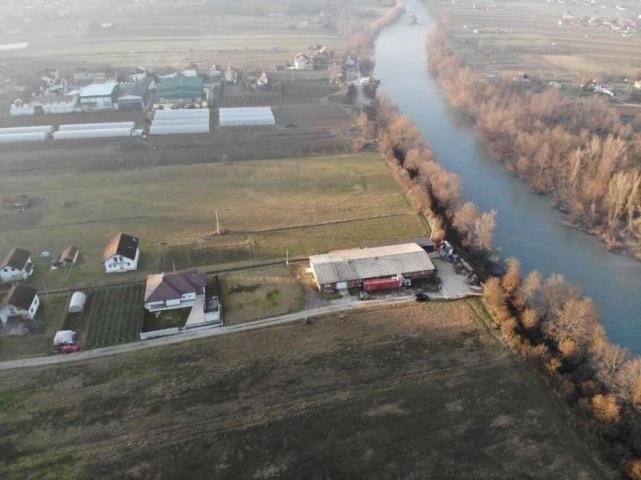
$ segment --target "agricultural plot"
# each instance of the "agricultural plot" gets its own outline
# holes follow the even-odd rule
[[[273,107],[274,115],[278,125],[299,128],[349,128],[353,123],[351,118],[343,107],[333,104],[320,104],[311,106],[308,104],[292,104]]]
[[[632,2],[605,3],[601,5],[577,2],[544,3],[533,1],[512,1],[480,8],[468,3],[449,3],[429,1],[431,12],[447,17],[451,26],[452,44],[465,61],[476,69],[487,73],[512,76],[525,73],[548,80],[554,80],[576,86],[588,80],[616,75],[634,79],[641,68],[641,59],[638,54],[641,43],[641,34],[637,32],[624,36],[620,30],[588,25],[587,18],[633,18],[636,7]],[[624,12],[618,10],[618,6],[628,7]]]
[[[46,283],[49,288],[98,286],[116,282],[143,281],[147,273],[201,266],[215,269],[216,265],[284,257],[288,248],[291,255],[304,255],[341,247],[351,247],[415,237],[426,232],[389,173],[387,164],[376,153],[350,155],[161,167],[103,172],[80,172],[73,170],[64,173],[37,175],[31,173],[0,177],[0,191],[9,196],[35,192],[39,200],[25,212],[8,212],[0,220],[0,253],[19,245],[35,253],[48,251],[55,256],[71,242],[80,249],[80,260],[70,269],[48,270],[48,260],[35,255],[36,269],[33,284]],[[119,231],[139,236],[142,254],[138,270],[117,277],[106,275],[102,263],[102,250],[112,236]],[[217,236],[216,217],[217,210],[221,235]]]
[[[589,480],[607,478],[574,426],[573,418],[545,383],[509,354],[464,301],[451,303],[412,304],[316,319],[309,325],[299,323],[213,338],[66,366],[0,373],[0,423],[3,427],[4,472],[10,477],[48,476],[73,478],[126,477],[136,471],[149,477],[293,478],[473,478]]]
[[[65,323],[65,327],[76,330],[79,334],[79,342],[83,350],[136,340],[142,327],[143,317],[143,306],[144,284],[126,284],[92,290],[88,294],[87,306],[82,314],[68,314]]]

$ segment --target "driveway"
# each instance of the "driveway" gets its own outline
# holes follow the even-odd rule
[[[464,298],[470,296],[479,296],[479,293],[471,289],[467,282],[467,276],[457,274],[454,270],[453,264],[439,257],[440,258],[432,258],[432,261],[437,269],[438,276],[441,280],[441,290],[444,298],[449,299],[455,299]]]

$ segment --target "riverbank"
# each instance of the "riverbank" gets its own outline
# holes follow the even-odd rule
[[[430,69],[436,74],[442,88],[451,103],[469,115],[488,150],[494,158],[536,190],[550,196],[557,208],[566,215],[567,222],[596,236],[612,251],[626,250],[636,258],[641,259],[641,171],[633,159],[641,156],[641,149],[637,144],[641,135],[628,125],[624,125],[604,102],[594,97],[572,97],[559,93],[556,89],[525,79],[489,79],[479,75],[461,62],[449,44],[448,29],[441,21],[438,27],[430,33],[428,43]]]
[[[530,187],[488,155],[468,117],[450,106],[438,81],[429,73],[425,43],[427,35],[437,25],[421,2],[407,1],[407,10],[418,16],[418,25],[412,25],[402,20],[384,30],[377,40],[375,53],[376,77],[381,83],[379,90],[393,101],[402,114],[410,118],[428,143],[439,164],[460,178],[460,193],[463,201],[473,201],[481,212],[497,211],[494,246],[503,258],[515,257],[520,260],[524,271],[538,270],[546,277],[554,273],[561,273],[570,281],[580,286],[597,304],[610,339],[637,354],[641,354],[641,298],[638,294],[641,289],[641,263],[631,257],[608,252],[597,238],[567,227],[562,222],[566,220],[545,196],[534,193]]]

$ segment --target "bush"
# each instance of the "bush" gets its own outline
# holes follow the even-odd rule
[[[620,419],[621,408],[616,397],[611,394],[598,394],[592,398],[591,405],[592,413],[595,419],[604,424],[612,424],[617,423]]]

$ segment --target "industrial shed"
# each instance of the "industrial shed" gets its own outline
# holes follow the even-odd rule
[[[160,79],[158,84],[155,105],[167,108],[171,108],[175,106],[187,106],[191,105],[198,106],[202,106],[203,102],[203,80],[198,77],[175,76],[175,77],[164,78]]]
[[[320,290],[327,290],[342,289],[361,286],[364,280],[401,276],[410,280],[430,277],[434,273],[435,268],[426,251],[416,243],[407,243],[396,245],[335,251],[325,254],[311,256],[309,260],[311,269],[317,285]]]
[[[79,96],[80,102],[80,107],[83,112],[104,111],[111,111],[117,109],[116,97],[118,82],[114,81],[110,81],[102,83],[97,83],[89,85],[83,89]]]
[[[250,126],[274,126],[276,123],[271,107],[241,107],[239,108],[223,108],[219,109],[219,123],[221,127]]]

